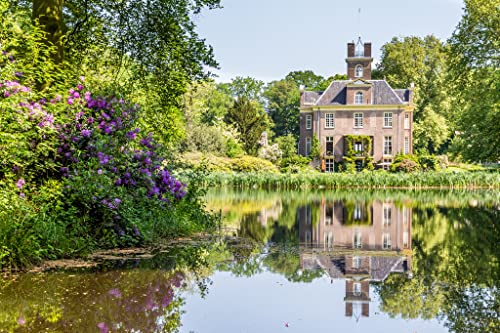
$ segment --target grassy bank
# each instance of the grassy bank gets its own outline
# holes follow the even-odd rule
[[[271,173],[247,173],[213,172],[202,175],[197,181],[208,187],[217,187],[227,186],[241,188],[286,189],[326,188],[330,189],[353,188],[375,188],[379,189],[392,188],[427,189],[433,188],[444,189],[460,189],[477,188],[500,189],[500,172],[462,172],[458,173],[448,172],[423,172],[410,174],[381,172],[376,172],[363,172],[354,174],[346,173],[334,173],[330,174],[320,173],[281,174]],[[191,171],[184,171],[178,174],[181,179],[188,180],[196,173]]]

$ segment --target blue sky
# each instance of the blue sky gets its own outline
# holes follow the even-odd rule
[[[380,47],[394,36],[423,36],[431,34],[445,41],[453,32],[462,15],[463,0],[359,0],[355,1],[337,0],[222,0],[223,9],[204,11],[194,18],[201,37],[214,47],[216,58],[221,68],[216,72],[220,77],[215,80],[225,82],[236,76],[250,76],[267,82],[280,79],[293,70],[312,70],[319,75],[328,76],[338,73],[345,73],[346,44],[361,34],[364,41],[371,41],[375,62],[380,56]],[[360,21],[358,17],[358,8],[361,8]]]

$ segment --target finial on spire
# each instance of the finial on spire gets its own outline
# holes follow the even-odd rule
[[[361,36],[361,7],[359,7],[358,10],[358,36]]]

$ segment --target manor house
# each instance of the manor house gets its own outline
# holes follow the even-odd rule
[[[370,163],[375,166],[387,168],[392,162],[397,153],[412,154],[413,140],[413,87],[406,89],[394,89],[384,80],[371,80],[371,67],[373,59],[371,53],[371,43],[364,43],[360,37],[356,43],[352,42],[347,44],[347,80],[334,80],[324,92],[301,91],[300,114],[300,130],[299,153],[308,157],[314,144],[315,137],[319,142],[321,159],[316,161],[324,172],[334,172],[336,163],[348,161],[355,164],[358,171]]]

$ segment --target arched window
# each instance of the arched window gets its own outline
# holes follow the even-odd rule
[[[363,93],[361,92],[356,92],[355,97],[354,104],[363,104]]]
[[[363,66],[361,65],[357,65],[355,68],[355,77],[363,77]]]

